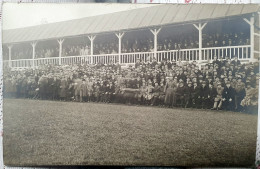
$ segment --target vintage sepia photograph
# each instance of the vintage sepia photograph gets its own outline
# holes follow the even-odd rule
[[[250,167],[255,165],[257,139],[260,39],[260,4],[250,4],[227,5],[219,4],[79,4],[31,4],[3,3],[2,55],[3,65],[3,136],[4,164],[8,166],[102,165],[117,166],[176,166],[217,167]]]

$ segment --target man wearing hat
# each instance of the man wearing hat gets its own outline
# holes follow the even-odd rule
[[[176,93],[176,99],[177,105],[179,101],[179,105],[182,107],[185,107],[186,105],[185,98],[185,94],[186,96],[187,90],[185,86],[184,87],[184,82],[180,79],[179,85],[178,85]]]
[[[245,85],[242,81],[241,76],[236,77],[238,78],[235,88],[235,110],[237,111],[241,111],[242,109],[241,104],[240,104],[243,99],[245,96]]]
[[[212,108],[214,103],[214,100],[217,95],[217,92],[216,87],[215,89],[212,83],[209,83],[208,86],[208,97],[206,105],[207,105],[207,108]]]
[[[87,84],[85,79],[82,80],[82,81],[80,93],[80,102],[85,102],[87,99]]]
[[[224,87],[223,89],[222,85],[220,81],[217,85],[216,92],[217,90],[217,94],[214,100],[214,104],[212,110],[220,110],[222,108],[223,100],[222,101],[223,97],[222,99],[223,93]]]
[[[146,89],[146,101],[148,105],[150,105],[153,97],[153,93],[154,87],[152,86],[152,82],[150,81],[149,80],[148,85]]]
[[[201,106],[202,110],[204,108],[206,108],[208,101],[209,90],[207,85],[205,81],[202,81],[200,89],[200,93],[199,106]]]
[[[193,89],[191,94],[192,98],[192,107],[195,108],[199,107],[200,95],[200,87],[199,87],[197,82],[193,82]]]
[[[192,85],[192,83],[193,82],[189,81],[188,80],[186,89],[185,102],[185,108],[191,107],[192,105],[192,94],[194,89]]]
[[[234,110],[235,104],[234,106],[235,96],[235,91],[233,87],[232,89],[230,82],[228,81],[227,80],[226,85],[223,91],[223,108],[227,110],[232,110],[230,111]]]

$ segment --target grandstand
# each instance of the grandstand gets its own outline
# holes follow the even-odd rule
[[[138,58],[147,62],[154,58],[159,62],[162,60],[178,61],[176,60],[196,61],[200,63],[206,62],[213,59],[214,56],[232,58],[237,55],[240,60],[246,62],[256,61],[259,56],[259,5],[247,5],[243,4],[237,5],[208,5],[195,4],[171,5],[167,4],[154,6],[141,9],[136,9],[125,11],[73,20],[28,27],[3,31],[3,51],[4,65],[15,68],[36,67],[42,64],[60,64],[58,65],[81,63],[95,64],[100,63],[105,64],[118,62],[123,65],[135,63]]]
[[[5,165],[16,166],[76,165],[183,166],[250,166],[254,165],[257,134],[257,126],[259,79],[259,33],[260,27],[259,16],[259,5],[216,5],[188,4],[178,5],[168,4],[66,21],[3,31],[3,63],[5,68],[3,73],[4,147],[4,157]]]

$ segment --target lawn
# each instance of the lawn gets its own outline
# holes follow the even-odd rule
[[[255,158],[257,127],[257,115],[251,115],[232,112],[177,108],[173,109],[154,107],[120,105],[118,104],[84,103],[49,101],[30,100],[16,99],[4,99],[4,160],[5,164],[14,166],[49,165],[124,165],[131,166],[135,165],[148,166],[253,166]]]

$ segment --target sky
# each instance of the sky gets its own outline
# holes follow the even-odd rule
[[[53,4],[25,3],[4,3],[3,6],[3,26],[2,24],[4,30],[8,29],[12,29],[31,26],[62,21],[75,19],[85,17],[99,15],[103,14],[116,12],[151,6],[153,4],[125,4],[127,3],[120,4],[112,3],[108,4],[102,3],[74,4],[70,3],[66,4],[57,4],[51,3]]]

